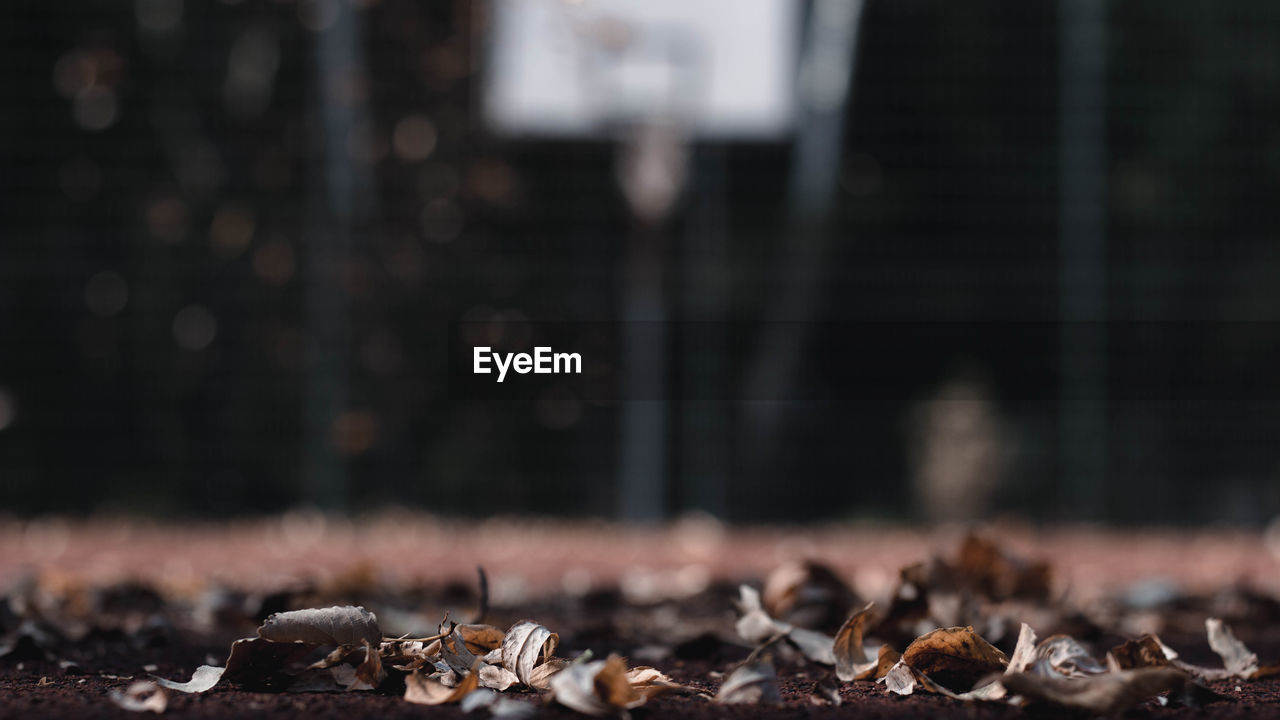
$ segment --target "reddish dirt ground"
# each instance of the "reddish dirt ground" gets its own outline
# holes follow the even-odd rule
[[[724,672],[747,655],[747,648],[714,640],[653,654],[669,628],[685,637],[697,629],[732,634],[734,585],[741,580],[756,583],[783,560],[817,558],[839,571],[864,598],[885,598],[892,592],[898,568],[950,548],[960,533],[950,529],[927,533],[900,527],[727,528],[707,519],[690,519],[659,529],[628,529],[604,524],[495,520],[473,523],[406,515],[387,515],[354,521],[297,513],[283,518],[182,526],[120,520],[79,522],[52,519],[0,522],[0,589],[33,582],[58,593],[134,580],[169,598],[195,603],[216,586],[263,593],[290,588],[305,606],[305,598],[407,608],[423,617],[468,616],[477,606],[475,567],[481,564],[489,575],[491,611],[486,621],[502,627],[521,617],[533,618],[562,634],[561,655],[619,652],[659,668],[679,682],[713,694]],[[1156,594],[1192,619],[1162,624],[1162,638],[1191,662],[1212,663],[1215,658],[1194,626],[1204,614],[1193,599],[1244,586],[1263,598],[1280,598],[1280,557],[1261,534],[1231,531],[1122,531],[1081,528],[1040,530],[1008,525],[987,531],[1016,553],[1053,563],[1056,593],[1084,606],[1124,594]],[[60,655],[71,667],[30,653],[0,658],[0,718],[132,716],[107,701],[107,693],[154,674],[184,681],[198,664],[225,659],[229,640],[252,633],[252,624],[199,630],[178,627],[140,639],[118,631],[92,631]],[[811,691],[830,670],[785,660],[779,666],[782,706],[726,707],[691,697],[661,697],[632,713],[641,718],[763,717],[974,718],[1082,716],[1062,709],[962,703],[935,696],[895,697],[874,683],[842,684],[840,707],[814,705]],[[408,705],[392,682],[374,692],[337,694],[255,692],[221,685],[202,696],[170,694],[167,715],[182,717],[463,717],[459,708]],[[1134,717],[1280,717],[1280,679],[1213,684],[1226,699],[1201,708],[1161,707],[1152,701],[1129,712]],[[1237,633],[1266,662],[1280,661],[1280,628],[1271,617],[1235,625]],[[547,717],[583,716],[525,695]],[[1122,632],[1095,639],[1103,650],[1125,638]]]

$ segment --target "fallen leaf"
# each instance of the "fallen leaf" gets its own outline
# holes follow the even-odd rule
[[[834,639],[822,633],[804,628],[793,627],[786,634],[786,638],[799,649],[804,656],[811,661],[827,665],[834,665],[836,661],[833,651]]]
[[[1036,659],[1045,661],[1056,672],[1066,677],[1081,677],[1101,674],[1107,672],[1107,668],[1096,660],[1089,652],[1074,639],[1065,635],[1054,635],[1041,642],[1036,648]]]
[[[1236,638],[1230,627],[1217,618],[1207,618],[1205,623],[1209,646],[1222,658],[1227,675],[1242,679],[1247,679],[1256,676],[1259,670],[1258,657]]]
[[[763,608],[770,616],[796,626],[814,629],[829,629],[846,617],[858,602],[856,594],[838,574],[827,565],[811,560],[802,562],[787,562],[773,570],[766,578],[762,593]]]
[[[552,657],[535,667],[530,674],[526,684],[530,687],[537,690],[545,690],[549,688],[550,679],[570,665],[567,660]]]
[[[537,714],[537,709],[531,704],[504,697],[493,690],[483,688],[472,692],[463,699],[460,706],[463,712],[468,713],[481,709],[487,710],[492,718],[499,720],[514,720],[532,717]]]
[[[644,697],[646,701],[658,695],[670,692],[687,692],[688,688],[673,681],[666,675],[653,667],[639,666],[628,670],[626,674],[627,680],[635,691]]]
[[[478,671],[479,683],[481,687],[498,691],[504,691],[519,683],[519,679],[514,673],[502,666],[483,663]]]
[[[1080,678],[1037,675],[1019,672],[1006,675],[1000,680],[1008,691],[1032,700],[1080,709],[1110,717],[1118,716],[1129,708],[1146,699],[1165,692],[1179,690],[1187,681],[1187,675],[1175,669],[1155,667],[1120,671]]]
[[[829,706],[838,707],[843,704],[843,699],[840,694],[838,685],[834,676],[828,675],[813,685],[809,697],[811,703],[818,706]]]
[[[468,650],[476,655],[483,655],[501,646],[506,634],[500,629],[491,625],[479,624],[460,624],[453,629],[460,635]]]
[[[749,586],[741,585],[739,605],[743,615],[734,626],[740,637],[749,642],[759,645],[785,638],[797,647],[805,657],[812,661],[832,666],[835,662],[833,651],[833,638],[817,631],[797,627],[773,619],[762,607],[759,593]]]
[[[918,688],[927,692],[943,695],[948,697],[957,698],[956,694],[932,681],[927,675],[900,660],[887,671],[882,680],[888,691],[900,695],[911,695]]]
[[[1051,592],[1052,574],[1050,566],[1044,562],[1023,559],[1002,550],[991,540],[975,534],[969,534],[964,540],[957,555],[950,565],[953,576],[958,586],[989,598],[997,600],[1013,597],[1019,597],[1040,600],[1046,599]]]
[[[739,605],[742,615],[735,624],[735,629],[740,637],[749,643],[758,644],[766,642],[780,635],[784,635],[792,629],[790,625],[777,621],[763,608],[759,592],[745,584],[739,587],[740,594]]]
[[[415,672],[405,677],[405,688],[404,699],[408,702],[425,705],[436,705],[458,703],[478,687],[478,672],[468,672],[456,686],[448,687],[436,678],[425,676],[419,672]]]
[[[1035,632],[1027,623],[1022,623],[1014,651],[1010,657],[1006,672],[1008,673],[1025,671],[1036,659],[1036,643],[1037,637]]]
[[[522,620],[514,624],[507,632],[500,647],[502,665],[516,675],[520,682],[533,687],[532,676],[535,668],[552,657],[558,645],[559,636],[543,626],[528,620]]]
[[[972,627],[951,627],[938,629],[920,636],[904,650],[901,662],[921,672],[936,682],[953,689],[970,690],[978,680],[987,675],[1003,671],[1008,663],[1006,656],[974,632]]]
[[[863,642],[864,627],[874,603],[868,603],[863,609],[851,615],[840,628],[833,641],[833,651],[836,676],[842,681],[848,682],[857,679],[865,679],[875,671],[879,663],[877,659],[868,658]]]
[[[1176,659],[1177,654],[1162,643],[1158,637],[1153,634],[1148,633],[1124,643],[1111,649],[1110,654],[1121,669],[1134,669],[1148,667],[1159,667],[1168,666],[1171,660]]]
[[[162,678],[155,678],[156,683],[167,689],[185,693],[202,693],[214,687],[220,680],[227,668],[202,665],[193,674],[191,680],[182,683]]]
[[[893,666],[899,662],[901,658],[901,654],[887,644],[880,647],[878,653],[877,665],[873,674],[865,679],[879,679],[884,677]]]
[[[722,704],[781,704],[781,695],[777,686],[775,669],[770,661],[758,661],[741,665],[726,677],[713,701]]]
[[[555,701],[579,712],[597,717],[616,714],[643,704],[647,698],[637,692],[628,681],[626,663],[618,656],[612,655],[604,660],[574,663],[550,679],[550,691]]]
[[[136,681],[123,691],[117,689],[110,691],[109,698],[114,704],[125,710],[133,712],[151,712],[159,714],[164,712],[167,707],[167,695],[164,689],[154,682],[148,681]]]
[[[344,606],[335,606],[328,608],[316,608],[277,613],[268,617],[258,631],[260,637],[275,642],[297,642],[318,645],[351,646],[357,647],[366,641],[377,647],[383,636],[376,622],[376,616],[362,607]]]

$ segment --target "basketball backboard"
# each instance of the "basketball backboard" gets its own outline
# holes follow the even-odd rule
[[[638,123],[677,123],[696,140],[784,140],[792,126],[794,110],[794,81],[802,3],[788,0],[494,0],[484,104],[486,122],[498,135],[540,138],[609,139]]]

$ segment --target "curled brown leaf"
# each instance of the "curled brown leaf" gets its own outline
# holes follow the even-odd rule
[[[934,681],[952,689],[968,690],[980,679],[993,673],[1003,672],[1008,663],[1007,657],[975,632],[972,627],[953,627],[937,629],[919,637],[904,650],[901,662],[928,676]]]

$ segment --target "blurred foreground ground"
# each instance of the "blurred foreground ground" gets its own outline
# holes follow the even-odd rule
[[[919,529],[875,526],[727,527],[705,516],[649,528],[557,520],[497,519],[476,522],[408,514],[385,514],[352,520],[301,512],[275,517],[219,523],[49,519],[0,523],[0,717],[129,717],[109,696],[150,675],[183,681],[201,664],[224,665],[230,641],[251,635],[268,614],[295,609],[359,604],[373,610],[385,636],[432,635],[442,616],[506,628],[526,617],[560,634],[560,657],[623,655],[633,665],[653,665],[692,694],[661,696],[636,712],[643,717],[841,717],[856,713],[885,717],[1020,717],[1024,708],[994,703],[963,703],[923,692],[900,698],[872,680],[832,684],[831,670],[780,644],[774,648],[780,704],[725,707],[710,700],[757,645],[736,631],[738,582],[764,589],[765,604],[795,624],[830,634],[866,599],[875,602],[876,636],[899,650],[929,628],[968,625],[1008,654],[1024,621],[1045,637],[1061,633],[1077,638],[1096,659],[1147,633],[1155,633],[1191,664],[1222,667],[1205,636],[1205,619],[1222,618],[1266,665],[1280,659],[1280,533],[1222,529],[1189,531],[987,526],[971,537],[966,528]],[[394,675],[374,691],[353,693],[269,692],[233,680],[201,695],[170,694],[167,714],[185,717],[422,717],[466,717],[457,705],[422,707],[404,701],[404,675]],[[1205,705],[1178,706],[1173,696],[1144,699],[1130,711],[1145,717],[1280,717],[1280,677],[1206,680],[1215,696]],[[582,717],[534,692],[505,693],[545,717]],[[952,570],[908,575],[915,564]],[[489,592],[482,591],[476,567],[484,567]],[[771,584],[789,591],[771,596]]]
[[[387,514],[351,520],[309,513],[293,513],[278,517],[217,523],[110,519],[79,521],[60,519],[0,520],[0,583],[35,574],[95,585],[136,579],[175,591],[194,591],[210,584],[229,584],[244,589],[270,589],[295,581],[326,582],[357,574],[390,586],[474,582],[477,565],[488,571],[494,601],[514,600],[523,594],[579,593],[616,585],[635,600],[694,593],[716,580],[757,580],[785,560],[817,559],[843,574],[860,594],[872,598],[890,593],[900,568],[956,543],[964,530],[957,527],[932,530],[890,526],[728,527],[707,517],[691,517],[663,527],[643,528],[604,523],[502,518],[474,521],[405,514]],[[1240,584],[1280,594],[1280,524],[1270,531],[1145,529],[1127,530],[1083,526],[1041,529],[1018,525],[993,526],[983,530],[1020,555],[1050,561],[1058,588],[1080,600],[1124,590],[1142,581],[1194,593]]]

